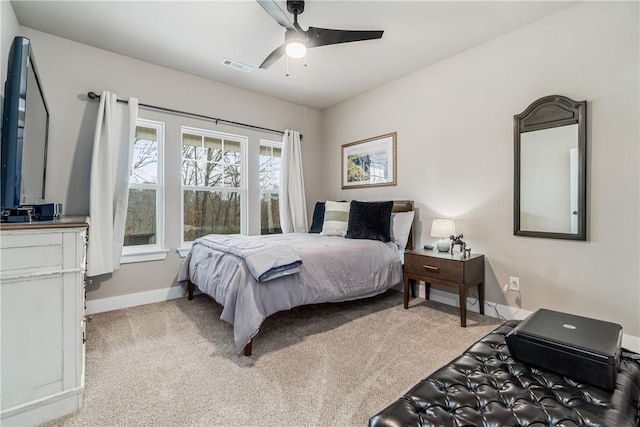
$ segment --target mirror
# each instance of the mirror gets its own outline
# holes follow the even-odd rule
[[[586,101],[575,101],[563,96],[553,95],[538,99],[525,109],[524,112],[514,117],[514,235],[523,236],[578,240],[586,240]]]

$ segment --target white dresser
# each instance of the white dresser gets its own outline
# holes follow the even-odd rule
[[[0,425],[34,425],[79,410],[82,404],[84,386],[85,298],[84,282],[87,229],[87,218],[81,217],[39,223],[17,224],[1,224],[0,229],[0,265],[1,343],[0,375],[1,379]]]

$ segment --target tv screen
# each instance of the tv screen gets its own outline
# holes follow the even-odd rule
[[[15,37],[9,53],[2,126],[1,154],[2,158],[1,191],[1,208],[6,209],[15,209],[21,206],[39,204],[44,201],[45,194],[46,161],[48,137],[49,113],[29,39],[22,37]]]

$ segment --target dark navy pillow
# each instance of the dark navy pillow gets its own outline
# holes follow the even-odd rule
[[[312,223],[308,233],[319,233],[322,231],[324,219],[325,209],[325,202],[317,202],[314,208]]]
[[[352,201],[350,205],[348,229],[345,237],[353,239],[362,239],[379,240],[385,242],[391,241],[390,232],[390,221],[393,205],[393,201],[377,202],[366,202]]]

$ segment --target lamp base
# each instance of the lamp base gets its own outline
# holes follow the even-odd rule
[[[448,252],[450,249],[450,240],[446,239],[440,239],[436,244],[436,246],[439,252]]]

